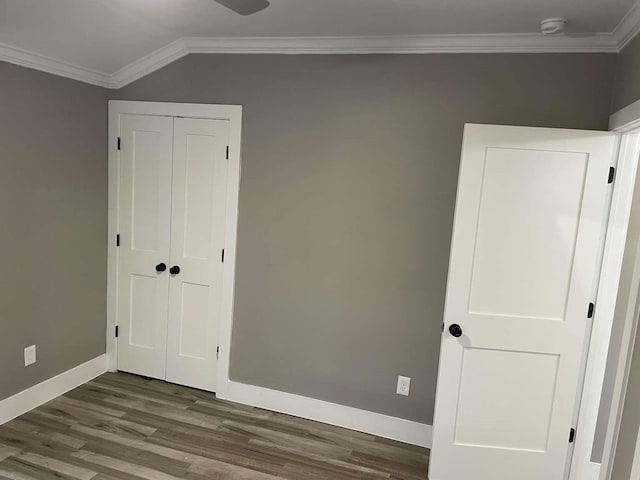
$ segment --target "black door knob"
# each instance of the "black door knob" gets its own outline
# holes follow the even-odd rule
[[[172,266],[169,270],[172,275],[176,275],[180,273],[180,267],[176,265],[177,266]]]
[[[160,264],[156,265],[155,270],[158,272],[162,272],[166,271],[167,267],[165,263],[158,263]]]
[[[449,327],[449,331],[452,336],[458,338],[462,336],[463,332],[463,331],[460,325],[456,324],[453,324]]]

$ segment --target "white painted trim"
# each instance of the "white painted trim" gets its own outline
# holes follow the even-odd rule
[[[619,52],[621,50],[630,42],[631,42],[640,31],[640,0],[637,0],[636,2],[617,26],[613,33],[614,38]]]
[[[190,53],[225,53],[258,54],[262,53],[293,54],[413,54],[456,53],[508,53],[595,52],[618,52],[613,35],[609,33],[599,33],[581,36],[551,36],[537,33],[527,34],[481,34],[467,35],[461,34],[439,35],[354,36],[348,37],[187,37],[182,39]]]
[[[610,130],[623,133],[635,130],[640,128],[640,100],[638,100],[633,103],[616,112],[610,116],[609,127]]]
[[[22,50],[6,45],[0,47],[0,60],[18,64],[109,88],[118,89],[191,53],[217,54],[420,54],[465,53],[585,53],[603,52],[618,53],[619,46],[613,33],[598,33],[587,35],[568,35],[550,36],[537,33],[521,34],[419,35],[336,37],[187,37],[181,38],[109,74],[73,65],[39,54]],[[629,17],[625,25],[630,24],[635,17]]]
[[[609,480],[612,474],[613,464],[622,418],[623,409],[631,363],[633,358],[634,342],[638,325],[637,316],[640,299],[640,247],[640,243],[635,255],[633,272],[630,289],[617,364],[616,377],[614,381],[612,398],[605,438],[602,461],[598,480]],[[635,173],[629,172],[634,182],[630,192],[632,203],[640,154],[640,100],[611,115],[609,124],[610,130],[620,132],[622,136],[620,159],[630,168],[635,164]],[[634,7],[637,11],[640,0]],[[631,178],[625,181],[630,182]]]
[[[107,255],[107,290],[106,294],[107,302],[106,339],[107,370],[113,372],[117,371],[117,342],[115,336],[115,329],[117,325],[117,313],[118,269],[119,253],[116,243],[116,237],[119,231],[119,206],[118,201],[119,195],[120,157],[117,148],[117,139],[120,131],[119,120],[119,108],[109,101],[108,138],[108,233],[107,244],[108,248]]]
[[[622,137],[621,148],[616,152],[617,160],[612,158],[612,164],[616,165],[616,174],[608,220],[602,266],[600,272],[599,285],[596,303],[596,312],[592,328],[582,393],[577,430],[579,434],[576,438],[571,465],[570,480],[598,480],[599,470],[594,468],[591,459],[602,390],[604,382],[607,360],[624,254],[638,163],[636,158],[629,154],[628,135]]]
[[[603,449],[602,468],[600,480],[609,480],[612,474],[615,455],[620,431],[629,375],[634,353],[634,344],[638,323],[638,311],[640,304],[639,290],[640,286],[640,242],[635,253],[633,272],[629,289],[629,296],[625,310],[625,316],[620,346],[620,350],[618,355],[616,375],[614,380],[612,396]],[[629,142],[634,144],[629,147],[629,152],[635,152],[636,160],[640,154],[640,131],[629,135]]]
[[[432,439],[432,429],[430,425],[346,406],[261,387],[229,381],[224,396],[216,395],[223,399],[337,426],[424,447],[430,448]]]
[[[4,400],[0,401],[0,425],[5,423],[85,383],[106,372],[106,355],[103,354],[89,361],[29,388],[10,397]]]
[[[639,431],[637,436],[636,434],[634,454],[633,458],[632,467],[630,474],[629,480],[636,480],[640,479],[640,433]]]
[[[0,61],[6,62],[64,77],[99,86],[110,88],[114,88],[112,81],[112,75],[69,63],[62,60],[46,56],[41,54],[0,43]]]
[[[588,36],[551,36],[538,34],[429,35],[337,37],[186,37],[179,39],[124,67],[114,73],[111,79],[114,88],[120,88],[191,53],[210,54],[423,54],[450,53],[498,53],[593,52],[619,52],[612,33],[599,33]]]
[[[118,89],[177,60],[190,53],[184,39],[179,39],[127,65],[113,73],[110,80],[113,88]]]
[[[598,480],[601,470],[601,464],[594,462],[589,461],[586,466],[587,467],[585,471],[585,476],[582,480]]]
[[[235,281],[236,243],[238,216],[238,203],[240,180],[242,113],[242,106],[234,105],[191,104],[154,102],[118,101],[111,100],[109,104],[109,165],[108,236],[107,323],[107,364],[110,371],[117,370],[117,344],[114,334],[114,330],[117,323],[117,249],[115,245],[115,237],[118,231],[118,186],[119,152],[116,147],[119,130],[119,118],[121,114],[129,114],[219,119],[229,120],[230,129],[225,228],[225,261],[223,267],[223,274],[219,355],[217,377],[218,395],[224,395],[228,380]]]

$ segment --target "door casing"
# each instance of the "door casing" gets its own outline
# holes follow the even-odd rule
[[[108,184],[108,255],[107,278],[107,343],[106,347],[108,371],[117,371],[117,345],[115,334],[117,323],[117,300],[118,248],[116,244],[118,229],[119,207],[118,203],[120,158],[118,144],[120,115],[125,114],[227,120],[229,124],[229,152],[227,182],[225,220],[225,257],[223,267],[222,294],[219,339],[219,354],[217,376],[217,394],[223,398],[228,390],[229,378],[229,355],[231,339],[235,277],[236,248],[241,151],[242,105],[219,105],[126,101],[111,100],[109,105]]]

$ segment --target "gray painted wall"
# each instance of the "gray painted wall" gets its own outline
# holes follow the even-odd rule
[[[110,95],[115,99],[233,104],[244,104],[243,152],[238,243],[237,278],[231,366],[231,379],[432,424],[440,335],[463,123],[469,122],[597,129],[607,129],[616,56],[603,54],[567,55],[511,55],[378,55],[350,56],[190,55]],[[413,377],[409,398],[395,395],[396,378],[400,374]]]
[[[36,71],[0,62],[0,156],[2,170],[0,176],[0,241],[4,274],[0,284],[0,400],[91,359],[105,352],[106,292],[107,156],[107,93],[104,89]],[[24,368],[23,348],[31,344],[37,344],[37,364]]]
[[[616,71],[615,88],[611,113],[613,113],[634,102],[640,99],[640,34],[618,55],[618,59]]]

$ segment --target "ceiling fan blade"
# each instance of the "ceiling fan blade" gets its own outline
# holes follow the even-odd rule
[[[271,3],[267,0],[213,0],[218,3],[228,8],[241,15],[247,16],[258,12],[268,7]]]

